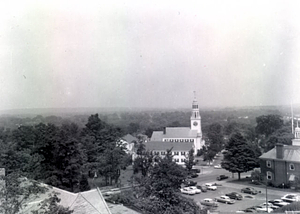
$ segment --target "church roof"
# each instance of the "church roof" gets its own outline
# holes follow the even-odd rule
[[[194,143],[192,142],[172,142],[154,141],[150,141],[145,144],[146,148],[146,150],[153,151],[165,151],[171,149],[173,150],[171,151],[188,151],[192,149],[194,145]]]
[[[269,159],[278,160],[282,160],[290,162],[300,162],[300,146],[296,146],[288,145],[290,146],[285,145],[284,147],[283,145],[283,158],[281,159],[277,159],[276,156],[276,147],[260,156],[261,159]]]
[[[151,137],[151,141],[160,141],[164,138],[196,138],[197,136],[197,130],[191,130],[191,128],[189,127],[166,127],[165,135],[163,131],[155,131],[153,132]]]
[[[134,141],[138,142],[138,139],[130,134],[128,134],[124,136],[123,135],[122,139],[129,143],[132,143]]]

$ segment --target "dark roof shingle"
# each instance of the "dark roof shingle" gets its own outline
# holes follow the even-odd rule
[[[296,146],[288,145],[290,146],[285,145],[284,147],[283,145],[283,158],[281,159],[277,159],[276,156],[276,147],[260,156],[261,159],[265,159],[282,160],[292,162],[300,162],[300,146]]]

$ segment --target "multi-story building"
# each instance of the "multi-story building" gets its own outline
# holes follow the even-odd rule
[[[260,157],[260,165],[262,174],[266,176],[267,181],[277,186],[280,185],[286,185],[293,186],[295,179],[300,179],[300,129],[297,122],[297,126],[295,129],[295,137],[292,141],[292,145],[286,145],[278,144],[271,150],[261,156]]]
[[[172,149],[173,160],[179,164],[184,164],[186,157],[191,149],[194,149],[194,154],[196,154],[198,150],[200,150],[204,144],[204,140],[202,139],[201,120],[200,112],[198,103],[195,95],[192,105],[192,114],[190,120],[191,127],[165,127],[163,131],[153,131],[150,141],[146,143],[146,149],[153,152],[158,155],[164,155],[166,152],[166,150]]]

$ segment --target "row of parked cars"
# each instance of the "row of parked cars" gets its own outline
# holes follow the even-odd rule
[[[214,200],[209,198],[203,199],[203,200],[199,202],[203,205],[217,207],[219,202],[227,204],[233,204],[238,200],[242,200],[243,198],[244,197],[240,194],[236,192],[231,192],[219,197],[214,198]],[[250,194],[255,195],[259,193],[260,192],[251,187],[247,187],[242,189],[241,190],[242,193],[246,193]]]
[[[233,204],[237,201],[235,200],[242,200],[243,198],[244,197],[240,194],[236,192],[231,192],[219,197],[214,198],[214,200],[209,198],[206,198],[200,201],[201,204],[207,206],[217,207],[219,202],[227,204]]]
[[[250,207],[244,210],[237,211],[237,213],[241,213],[252,212],[254,213],[259,212],[265,212],[269,213],[272,212],[277,209],[290,204],[291,203],[295,202],[300,200],[300,196],[298,194],[292,193],[290,193],[283,196],[279,199],[269,200],[267,203],[265,202],[259,205]]]
[[[193,182],[194,186],[189,185],[185,186],[187,187],[181,188],[181,193],[185,194],[192,195],[198,194],[202,192],[207,192],[207,190],[211,190],[213,191],[217,190],[217,184],[215,184],[207,183],[203,185],[199,185],[195,186],[196,185],[196,181],[194,184]]]

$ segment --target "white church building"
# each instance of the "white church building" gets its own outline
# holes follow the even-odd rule
[[[190,120],[190,127],[165,127],[163,131],[153,131],[150,141],[146,145],[146,149],[153,152],[157,155],[165,155],[166,151],[167,150],[172,148],[173,157],[174,161],[180,164],[184,164],[187,154],[193,147],[195,156],[197,151],[201,149],[205,142],[202,138],[201,122],[201,118],[198,103],[195,95],[192,104],[192,112]]]

